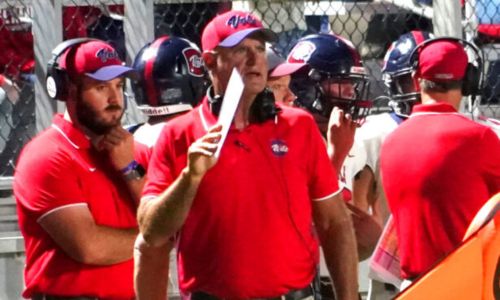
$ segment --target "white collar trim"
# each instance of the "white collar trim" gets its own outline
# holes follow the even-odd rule
[[[64,131],[56,125],[54,124],[50,125],[63,136],[75,149],[80,149],[80,147],[70,140],[70,138],[66,135]]]

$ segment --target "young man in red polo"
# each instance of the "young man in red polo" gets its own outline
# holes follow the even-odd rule
[[[216,17],[206,26],[202,35],[203,58],[212,80],[212,86],[199,107],[167,124],[155,147],[148,171],[148,178],[138,214],[141,231],[146,242],[159,246],[175,235],[178,254],[180,288],[182,293],[191,299],[256,298],[273,298],[287,295],[290,299],[302,299],[313,296],[312,284],[319,258],[318,239],[326,254],[328,266],[335,283],[338,299],[357,299],[356,247],[351,221],[340,195],[334,168],[330,165],[323,141],[312,117],[301,110],[285,107],[278,109],[266,88],[267,64],[264,42],[277,39],[273,32],[263,28],[261,22],[253,15],[240,11],[230,11]],[[214,156],[221,134],[221,126],[217,124],[217,115],[233,68],[238,69],[244,84],[244,90],[232,124],[219,157]]]
[[[445,38],[429,40],[419,46],[412,57],[414,72],[414,80],[419,84],[422,104],[415,105],[409,118],[387,137],[381,149],[381,173],[383,185],[397,230],[401,260],[402,277],[410,281],[422,275],[460,244],[464,234],[471,220],[486,201],[500,190],[500,141],[493,131],[487,127],[476,123],[458,113],[464,85],[469,85],[472,78],[467,77],[468,59],[462,40]]]
[[[121,119],[124,112],[124,99],[123,95],[124,77],[133,70],[123,65],[114,48],[99,40],[76,41],[72,40],[55,49],[67,48],[49,63],[48,96],[65,101],[67,109],[65,114],[55,116],[52,126],[40,134],[25,146],[18,162],[13,187],[17,203],[20,228],[25,240],[26,250],[25,289],[22,297],[34,299],[133,299],[133,243],[138,232],[135,214],[138,200],[143,184],[141,168],[134,159],[134,136],[121,127]]]

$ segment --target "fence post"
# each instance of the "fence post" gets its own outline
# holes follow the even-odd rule
[[[62,0],[51,0],[47,1],[32,1],[34,17],[33,20],[33,34],[36,42],[36,46],[34,50],[35,56],[35,72],[37,79],[35,85],[35,91],[36,107],[35,111],[36,119],[36,131],[40,132],[51,124],[52,117],[55,112],[62,112],[64,109],[64,104],[61,102],[57,102],[49,98],[45,91],[45,79],[47,68],[47,63],[51,57],[51,52],[54,47],[62,41]]]
[[[453,37],[462,38],[462,13],[460,1],[438,0],[433,0],[433,18],[434,32],[437,37],[444,36],[449,36]]]
[[[126,54],[126,62],[131,65],[136,55],[139,51],[147,42],[151,42],[155,38],[154,33],[154,0],[124,0],[125,10],[124,27]],[[144,122],[144,115],[137,110],[134,97],[127,97],[126,101],[128,103],[126,111],[125,124],[132,124]],[[133,95],[129,84],[127,88],[127,95]],[[137,20],[141,20],[139,25]]]
[[[126,57],[127,63],[132,63],[135,56],[146,42],[151,42],[154,38],[154,0],[124,0],[125,8],[124,29],[126,49]],[[136,23],[140,20],[140,26]]]

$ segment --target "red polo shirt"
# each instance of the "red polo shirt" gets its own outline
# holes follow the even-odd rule
[[[251,124],[241,131],[231,128],[217,163],[203,178],[187,219],[179,233],[177,239],[180,287],[183,292],[203,291],[223,298],[245,298],[272,297],[285,293],[291,289],[303,288],[310,283],[315,273],[318,260],[318,242],[313,229],[311,207],[311,201],[327,198],[339,192],[335,170],[331,167],[322,138],[311,116],[301,110],[290,108],[284,108],[277,118],[260,124]],[[209,127],[216,123],[216,118],[209,112],[206,98],[199,107],[167,123],[155,147],[148,171],[148,179],[143,195],[143,201],[160,194],[172,183],[186,165],[188,147],[197,139],[204,135]]]
[[[401,259],[402,277],[412,279],[427,271],[438,261],[459,245],[471,220],[486,201],[500,190],[500,141],[491,129],[476,123],[459,114],[452,106],[445,104],[416,105],[409,119],[388,136],[382,147],[381,154],[381,171],[384,188],[397,229]]]
[[[58,209],[68,206],[84,205],[88,207],[97,224],[118,228],[128,228],[137,227],[135,215],[136,206],[129,194],[126,184],[110,164],[108,159],[93,149],[88,139],[69,122],[63,119],[61,115],[56,115],[52,126],[36,137],[25,146],[20,156],[16,169],[14,184],[14,193],[16,198],[20,228],[25,240],[26,249],[25,288],[23,296],[28,298],[37,293],[70,296],[82,295],[99,297],[99,299],[130,299],[134,298],[133,283],[133,263],[132,259],[125,262],[107,266],[85,265],[70,258],[51,238],[38,222],[40,218]]]

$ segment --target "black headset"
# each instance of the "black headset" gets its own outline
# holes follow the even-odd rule
[[[91,41],[98,40],[91,38],[77,38],[73,39],[67,40],[56,46],[56,47],[52,52],[52,57],[48,63],[47,67],[46,84],[46,90],[48,95],[51,99],[55,99],[63,101],[67,95],[67,89],[69,77],[68,72],[60,67],[58,60],[65,53],[67,49],[71,49],[66,57],[66,68],[71,67],[73,58],[75,54],[78,45]]]
[[[467,65],[464,77],[462,80],[462,94],[465,96],[470,96],[474,97],[480,93],[483,80],[483,63],[482,52],[474,44],[462,39],[450,37],[441,37],[424,41],[414,48],[409,57],[409,63],[412,69],[412,71],[418,74],[419,70],[419,52],[425,47],[432,43],[442,41],[447,41],[459,43],[465,48],[467,47],[473,50],[475,57],[474,61],[469,61]]]
[[[270,119],[274,119],[281,109],[275,104],[275,100],[273,92],[268,88],[266,87],[263,91],[258,94],[255,99],[250,108],[251,122],[258,123],[262,123]],[[220,111],[223,98],[223,95],[212,96],[211,93],[213,91],[213,87],[210,87],[207,93],[211,111],[214,115],[218,116]]]

